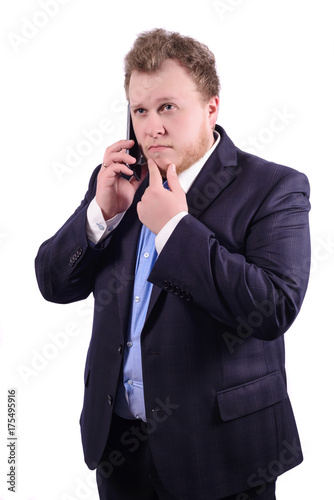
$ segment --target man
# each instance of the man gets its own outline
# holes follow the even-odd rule
[[[237,149],[222,128],[216,124],[219,102],[219,86],[214,57],[207,47],[190,38],[158,29],[140,35],[125,60],[125,87],[136,137],[146,162],[139,180],[133,176],[130,167],[136,161],[131,155],[132,140],[121,140],[107,149],[102,164],[93,173],[86,196],[77,210],[56,234],[41,246],[36,261],[37,280],[46,300],[63,303],[85,299],[92,291],[95,298],[93,330],[85,370],[85,393],[81,427],[86,464],[92,469],[96,468],[100,499],[137,499],[218,500],[275,499],[275,478],[303,461],[299,439],[286,387],[283,336],[298,314],[306,291],[310,256],[308,223],[309,187],[306,176],[287,167],[265,161]]]

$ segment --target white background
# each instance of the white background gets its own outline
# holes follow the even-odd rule
[[[333,124],[333,30],[330,0],[170,0],[163,2],[148,0],[108,1],[103,0],[19,0],[1,3],[1,119],[0,306],[0,500],[97,500],[94,476],[83,463],[78,422],[82,404],[84,363],[90,336],[92,300],[65,306],[47,303],[39,293],[34,276],[34,259],[40,244],[57,230],[82,200],[92,169],[101,162],[106,146],[125,136],[126,108],[123,92],[123,58],[139,32],[161,26],[192,36],[209,45],[216,55],[222,86],[219,122],[237,145],[249,150],[252,136],[256,141],[256,153],[265,158],[291,166],[307,174],[312,188],[311,224],[313,251],[310,285],[301,313],[286,336],[287,364],[289,390],[302,441],[305,460],[302,465],[284,475],[278,482],[277,498],[283,500],[334,498],[332,489],[333,409],[333,293],[332,289],[334,258],[332,147]],[[7,389],[17,389],[17,493],[7,492]],[[87,143],[87,134],[101,126],[101,121],[111,129],[94,136],[96,144]],[[285,117],[281,122],[273,121],[278,112]],[[269,128],[280,123],[279,130]]]

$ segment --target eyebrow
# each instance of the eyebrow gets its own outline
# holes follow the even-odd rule
[[[162,97],[155,100],[154,103],[156,105],[163,102],[170,101],[176,101],[177,99],[177,97],[173,96],[165,96],[167,97]],[[130,106],[132,110],[133,109],[144,108],[145,106],[141,104],[140,105],[140,101],[137,105],[136,103]]]

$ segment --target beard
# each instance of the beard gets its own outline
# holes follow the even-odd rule
[[[204,156],[214,143],[214,138],[213,133],[209,133],[204,123],[203,123],[198,133],[197,137],[192,139],[191,142],[185,144],[183,147],[181,152],[177,154],[177,157],[173,162],[167,153],[156,153],[153,155],[144,155],[146,159],[151,158],[154,160],[158,167],[163,178],[165,178],[167,169],[170,163],[175,163],[177,175],[191,167],[193,165]],[[169,146],[173,149],[172,145]]]
[[[191,167],[193,165],[203,157],[211,147],[213,145],[214,139],[213,134],[209,138],[202,128],[201,132],[198,136],[196,141],[188,145],[186,145],[179,160],[176,165],[176,171],[177,175]]]

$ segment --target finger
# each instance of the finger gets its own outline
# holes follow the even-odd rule
[[[111,153],[117,152],[121,152],[123,150],[130,149],[134,144],[134,140],[130,139],[128,140],[122,140],[118,141],[110,146],[106,149],[106,154]]]
[[[184,191],[183,190],[180,184],[178,177],[176,173],[176,169],[175,164],[171,164],[168,166],[167,173],[167,180],[168,186],[171,192],[176,192],[180,190]]]
[[[110,167],[106,166],[104,165],[106,164],[102,164],[100,171],[102,175],[104,175],[107,179],[107,177],[111,178],[114,177],[119,174],[123,174],[131,176],[133,173],[131,169],[126,165],[122,163],[113,163]]]
[[[155,186],[159,185],[162,186],[162,178],[158,167],[156,163],[151,159],[148,160],[149,181],[149,186]]]
[[[112,153],[108,155],[106,153],[103,159],[103,164],[110,166],[115,163],[121,163],[132,164],[136,162],[136,158],[128,154],[124,151],[117,153]]]

